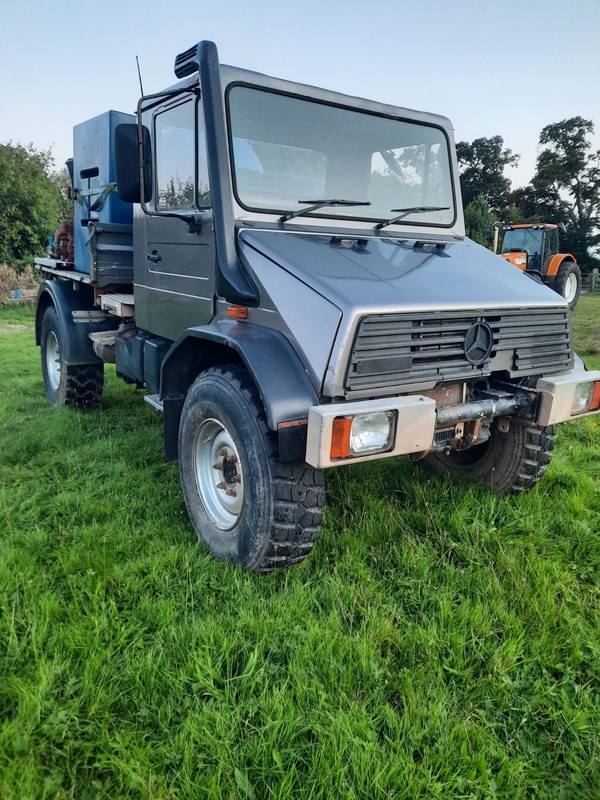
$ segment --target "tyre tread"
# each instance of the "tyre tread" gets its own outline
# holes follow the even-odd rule
[[[535,426],[526,426],[524,430],[524,456],[521,462],[521,467],[508,493],[520,493],[524,490],[530,488],[538,482],[545,473],[551,460],[551,454],[555,445],[555,430],[554,426],[543,428]]]
[[[104,382],[104,366],[102,362],[79,365],[70,365],[65,363],[64,356],[66,342],[69,332],[63,333],[60,326],[56,309],[53,305],[49,305],[44,311],[41,322],[41,352],[42,372],[47,398],[54,407],[69,406],[81,409],[96,409],[100,406]],[[60,358],[60,375],[58,386],[53,386],[47,371],[47,353],[46,349],[48,336],[52,332],[56,336],[59,344]]]
[[[509,432],[501,433],[496,427],[492,433],[493,440],[479,461],[465,467],[452,465],[444,454],[431,453],[424,459],[424,464],[439,474],[457,473],[465,479],[484,483],[497,495],[518,494],[534,486],[545,473],[550,462],[555,444],[555,428],[551,426],[545,428],[513,420]]]
[[[104,381],[103,365],[87,365],[83,366],[71,366],[66,368],[66,393],[65,404],[82,409],[98,409],[101,403]]]
[[[277,435],[269,429],[264,408],[252,379],[242,368],[221,366],[213,369],[215,373],[228,380],[236,386],[254,412],[265,443],[274,483],[273,510],[273,522],[265,546],[246,567],[257,573],[263,574],[298,564],[309,555],[320,532],[325,501],[324,477],[321,470],[316,470],[305,463],[283,463],[279,461]]]

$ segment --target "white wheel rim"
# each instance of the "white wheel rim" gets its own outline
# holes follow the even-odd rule
[[[197,487],[204,509],[214,525],[224,531],[231,530],[237,523],[242,512],[244,497],[244,488],[241,464],[238,451],[230,434],[220,421],[213,419],[203,420],[197,432],[194,443],[194,468]]]
[[[565,284],[565,288],[564,295],[566,300],[570,303],[574,300],[576,295],[577,289],[577,278],[575,274],[571,273],[567,278]]]
[[[54,391],[58,390],[60,384],[61,370],[61,360],[60,349],[58,339],[54,331],[50,331],[47,337],[46,344],[46,365],[48,378],[51,386]]]

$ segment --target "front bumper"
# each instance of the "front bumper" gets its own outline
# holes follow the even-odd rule
[[[309,409],[306,456],[307,463],[319,469],[400,455],[424,454],[434,447],[435,432],[469,420],[478,421],[510,417],[514,413],[541,427],[600,413],[600,371],[582,371],[578,370],[548,378],[539,378],[534,391],[515,387],[515,396],[501,391],[494,400],[487,399],[450,406],[437,407],[435,400],[421,395],[416,395],[315,406]],[[334,421],[376,414],[390,412],[394,419],[389,445],[384,452],[353,454],[346,457],[334,457]],[[590,409],[574,409],[578,389],[583,384],[590,384],[590,398],[596,398],[597,406],[592,401]]]
[[[576,371],[548,378],[542,378],[538,380],[536,388],[540,395],[540,401],[537,419],[537,425],[546,426],[599,413],[600,408],[596,407],[581,413],[572,414],[572,410],[577,387],[581,384],[600,383],[600,371]]]

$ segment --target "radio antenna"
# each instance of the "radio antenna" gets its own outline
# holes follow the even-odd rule
[[[143,98],[144,94],[142,79],[140,67],[139,60],[138,56],[136,54],[136,60],[138,75],[140,85],[141,95]]]

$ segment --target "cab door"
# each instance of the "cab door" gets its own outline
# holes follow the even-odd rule
[[[202,106],[194,93],[158,108],[152,115],[153,165],[154,183],[152,200],[145,215],[145,287],[136,286],[137,291],[144,290],[147,327],[151,332],[175,341],[187,327],[207,324],[214,316],[215,264],[216,255],[207,167]]]
[[[558,231],[555,229],[548,229],[545,231],[543,261],[543,274],[547,275],[550,261],[554,255],[558,253],[559,249],[558,242]]]

